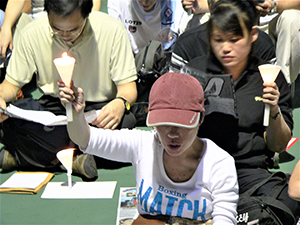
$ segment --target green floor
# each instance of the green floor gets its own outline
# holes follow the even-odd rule
[[[293,170],[296,164],[300,158],[300,141],[299,139],[287,152],[287,154],[285,154],[281,155],[281,161],[284,161],[278,164],[280,168],[276,170],[272,170],[273,171],[277,171],[277,170],[282,171],[286,173],[291,173]],[[293,132],[293,137],[295,137],[300,138],[300,108],[297,108],[293,110],[294,120],[294,124],[295,126]],[[291,158],[294,157],[294,159]]]
[[[101,7],[100,11],[105,12],[107,12],[107,0],[101,0]]]
[[[132,166],[114,170],[98,170],[99,177],[96,181],[117,181],[117,185],[112,199],[83,199],[79,200],[63,199],[40,199],[44,189],[35,195],[11,194],[0,194],[0,225],[30,225],[37,224],[58,225],[56,224],[71,225],[77,224],[86,225],[92,225],[96,224],[105,225],[115,225],[116,223],[118,202],[120,187],[134,187],[135,184]],[[67,178],[66,173],[56,173],[51,182],[66,182]],[[13,172],[10,173],[0,174],[0,182],[1,184],[13,174]],[[81,182],[80,178],[72,176],[72,181]]]

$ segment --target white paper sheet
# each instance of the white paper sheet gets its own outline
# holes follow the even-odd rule
[[[7,111],[15,116],[15,117],[30,121],[31,121],[42,124],[48,126],[66,125],[67,123],[67,117],[62,115],[58,116],[57,116],[51,112],[47,111],[43,111],[25,110],[17,107],[11,104],[7,106]],[[88,123],[91,123],[99,114],[101,110],[93,110],[85,113],[85,117]]]
[[[260,17],[260,25],[263,25],[268,23],[279,14],[277,13],[275,13],[271,15],[261,16]]]
[[[0,188],[25,188],[34,189],[38,186],[47,178],[48,174],[46,173],[35,173],[37,174],[31,173],[26,174],[20,173],[15,173],[6,181],[1,185],[0,184]]]
[[[108,181],[106,182],[74,182],[72,188],[69,188],[67,183],[59,182],[49,182],[45,188],[41,198],[46,199],[91,199],[112,198],[114,193],[117,182],[118,181]]]

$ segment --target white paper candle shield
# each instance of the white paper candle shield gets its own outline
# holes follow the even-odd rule
[[[267,64],[263,64],[265,65],[258,66],[261,76],[264,82],[274,82],[278,75],[281,69],[281,67],[277,65]],[[263,121],[264,126],[268,126],[269,124],[270,109],[270,105],[269,104],[265,104],[264,117],[264,123]]]
[[[68,56],[66,52],[65,51],[62,55],[62,58],[58,58],[54,59],[54,65],[55,65],[60,76],[64,83],[68,86],[70,86],[74,68],[75,62],[76,61],[75,58],[71,57]],[[66,107],[67,119],[69,122],[73,121],[72,105],[70,104],[66,104]]]
[[[61,78],[66,85],[69,86],[70,86],[71,80],[73,73],[75,62],[75,58],[68,56],[66,52],[65,51],[62,55],[62,58],[57,58],[53,61]]]
[[[57,157],[65,168],[66,168],[67,172],[68,180],[68,185],[71,189],[72,185],[72,182],[71,177],[72,171],[73,157],[74,149],[65,149],[67,150],[62,150],[57,153]]]

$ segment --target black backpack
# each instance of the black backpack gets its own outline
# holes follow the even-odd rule
[[[288,185],[286,175],[282,172],[276,172],[267,179],[257,184],[247,191],[240,195],[238,203],[237,210],[238,214],[236,218],[238,225],[295,225],[295,219],[292,212],[286,205],[276,199],[284,188]],[[282,182],[280,184],[273,187],[272,188],[267,196],[256,196],[255,194],[256,190],[269,181],[273,176],[278,176],[282,178]],[[284,218],[284,222],[282,219],[279,218]]]
[[[163,47],[161,42],[155,40],[151,40],[141,51],[139,51],[135,57],[135,62],[138,73],[138,78],[136,82],[138,95],[137,101],[133,105],[131,109],[136,118],[137,122],[136,126],[146,126],[146,120],[148,109],[149,95],[151,88],[153,84],[158,78],[169,70],[169,66],[170,62],[169,56],[164,53]]]

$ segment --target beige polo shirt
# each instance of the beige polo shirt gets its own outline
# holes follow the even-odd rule
[[[31,80],[34,72],[38,71],[37,84],[40,90],[45,94],[58,97],[58,91],[57,82],[60,77],[53,63],[54,59],[62,56],[62,52],[67,52],[68,55],[74,57],[76,61],[72,78],[76,86],[83,88],[85,95],[87,101],[95,101],[100,102],[113,99],[116,95],[116,86],[128,83],[137,79],[134,60],[128,35],[122,23],[102,12],[92,12],[89,16],[82,34],[73,44],[64,42],[62,39],[53,34],[46,15],[41,18],[29,23],[21,32],[14,46],[14,50],[7,69],[6,80],[20,88]]]

